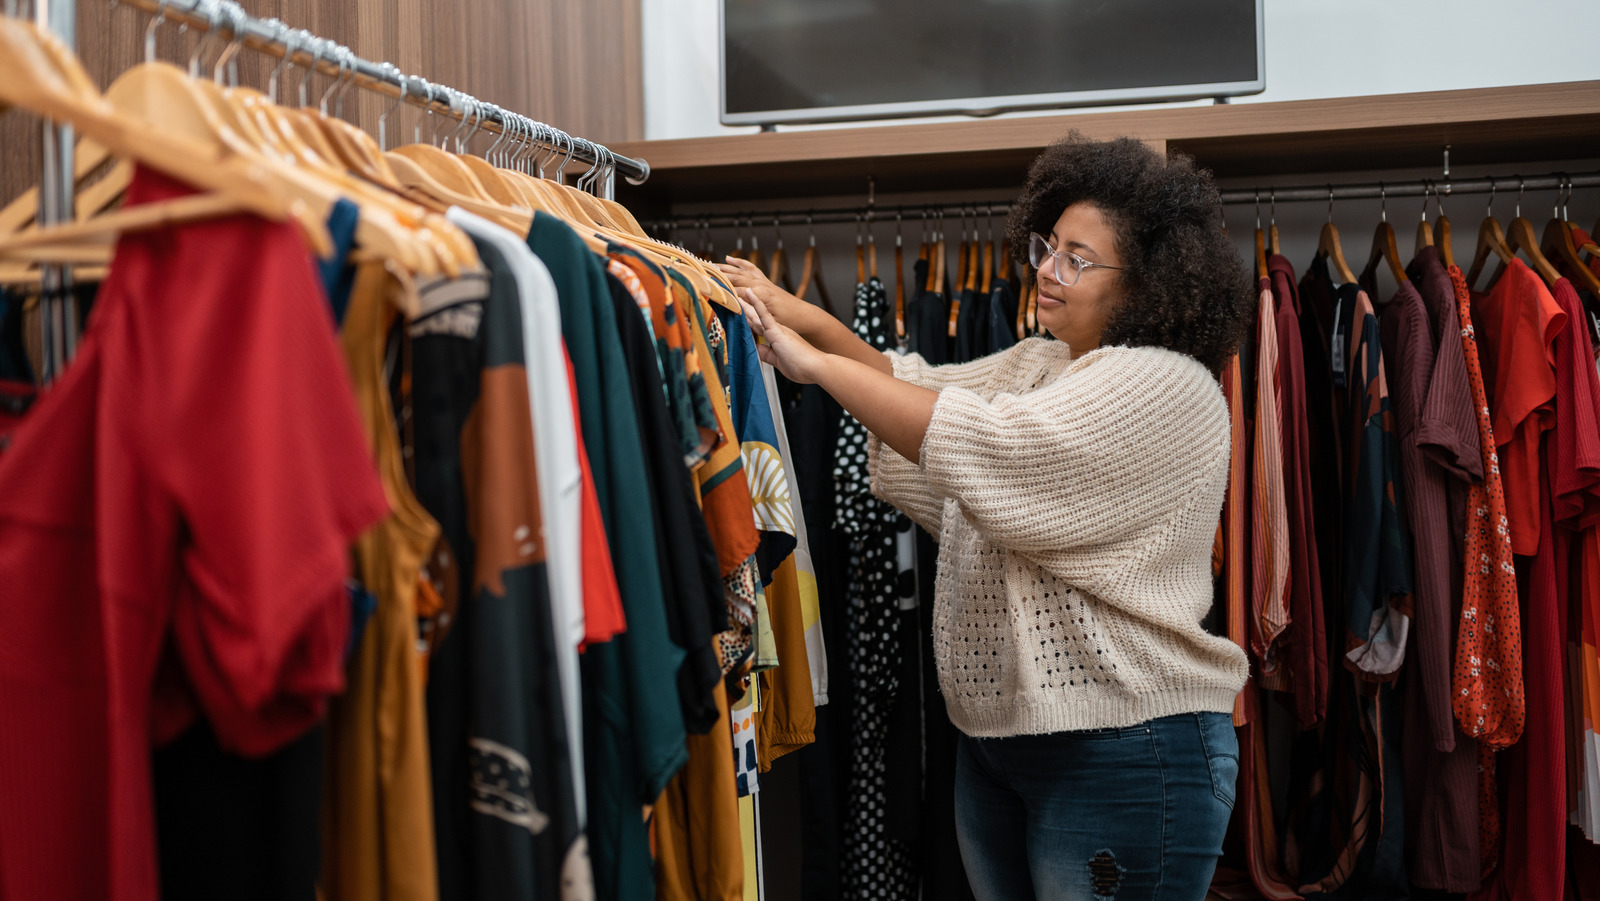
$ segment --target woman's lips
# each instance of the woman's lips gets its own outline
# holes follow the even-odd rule
[[[1064,305],[1064,301],[1051,297],[1040,291],[1038,297],[1038,301],[1041,306],[1059,306]]]

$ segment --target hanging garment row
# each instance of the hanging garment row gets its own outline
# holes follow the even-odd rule
[[[76,357],[48,387],[35,383],[38,352],[24,337],[26,277],[8,281],[0,348],[0,564],[10,632],[0,659],[0,898],[743,898],[747,848],[739,807],[771,760],[810,742],[827,684],[816,591],[775,382],[715,267],[648,237],[618,205],[539,176],[528,144],[503,133],[482,158],[424,143],[391,149],[330,117],[148,60],[99,96],[70,52],[26,23],[0,18],[0,101],[74,125],[85,138],[77,152],[112,169],[79,196],[106,194],[81,222],[17,232],[0,240],[0,257],[17,265],[76,263],[83,334]]]
[[[1214,887],[1218,898],[1405,895],[1435,891],[1491,897],[1558,897],[1570,869],[1579,898],[1593,896],[1595,817],[1595,608],[1593,533],[1579,498],[1600,496],[1594,462],[1573,458],[1600,445],[1596,365],[1600,248],[1568,219],[1572,178],[1537,179],[1566,189],[1540,239],[1520,211],[1504,229],[1492,215],[1496,187],[1529,182],[1516,176],[1457,181],[1461,194],[1488,189],[1490,207],[1465,272],[1456,262],[1448,217],[1423,215],[1408,263],[1384,214],[1362,272],[1348,266],[1331,206],[1314,261],[1300,278],[1281,252],[1275,215],[1258,231],[1261,307],[1253,338],[1223,376],[1235,424],[1233,484],[1216,546],[1214,628],[1250,653],[1255,676],[1235,710],[1245,759],[1227,858]],[[805,831],[803,897],[970,898],[953,833],[953,730],[930,673],[933,541],[869,493],[863,431],[811,385],[781,389],[820,566],[824,622],[848,624],[826,719],[841,750],[814,762],[822,747],[805,749],[807,791],[837,802],[832,828]],[[936,215],[908,274],[897,229],[893,301],[879,276],[868,208],[841,211],[694,217],[653,225],[659,233],[714,254],[712,229],[732,225],[734,250],[786,289],[796,284],[782,239],[784,223],[858,222],[856,304],[842,312],[808,286],[822,270],[809,234],[797,292],[850,319],[864,340],[954,362],[981,356],[1028,335],[1029,272],[964,223],[946,251]],[[1377,185],[1258,192],[1261,199],[1387,196]],[[988,333],[960,312],[990,296]],[[939,260],[954,255],[961,267],[938,291]],[[1542,713],[1543,737],[1510,723]],[[1553,528],[1537,532],[1540,499],[1548,497]],[[1538,654],[1512,647],[1544,630]],[[1580,826],[1566,870],[1567,820]],[[1379,271],[1398,288],[1377,303]]]
[[[1465,270],[1458,264],[1447,216],[1420,222],[1410,260],[1401,256],[1386,211],[1361,272],[1348,265],[1331,209],[1314,257],[1302,274],[1280,252],[1276,224],[1255,231],[1260,304],[1255,334],[1222,377],[1234,420],[1233,474],[1213,562],[1227,633],[1251,655],[1252,676],[1234,711],[1244,758],[1227,868],[1218,871],[1218,893],[1225,897],[1293,898],[1316,894],[1398,897],[1429,891],[1524,899],[1593,896],[1597,831],[1592,700],[1596,676],[1592,619],[1600,605],[1600,551],[1590,510],[1600,501],[1600,386],[1595,360],[1599,251],[1560,201],[1541,238],[1519,209],[1505,230],[1493,216],[1493,195]],[[1397,286],[1387,297],[1377,289],[1380,271]]]

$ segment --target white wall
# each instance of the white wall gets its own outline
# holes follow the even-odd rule
[[[1595,0],[1522,0],[1514,4],[1485,0],[1458,0],[1445,4],[1407,0],[1266,0],[1266,92],[1234,101],[1244,103],[1600,79],[1600,3]],[[754,128],[725,128],[719,124],[718,19],[721,0],[642,0],[645,130],[648,139],[684,138],[750,132]]]

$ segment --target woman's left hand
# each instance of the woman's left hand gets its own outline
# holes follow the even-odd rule
[[[818,382],[829,355],[817,349],[791,328],[779,324],[757,293],[747,288],[739,290],[740,302],[752,330],[757,337],[765,339],[765,344],[757,342],[757,351],[761,361],[772,365],[792,381],[806,384]]]

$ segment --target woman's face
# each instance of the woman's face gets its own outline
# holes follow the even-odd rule
[[[1053,249],[1062,253],[1044,261],[1038,273],[1039,294],[1037,315],[1039,323],[1057,339],[1066,342],[1076,356],[1098,347],[1105,326],[1122,297],[1119,273],[1110,269],[1087,267],[1077,274],[1076,282],[1069,286],[1061,282],[1073,282],[1072,262],[1066,253],[1075,254],[1088,263],[1119,267],[1123,264],[1116,254],[1114,229],[1098,206],[1085,202],[1079,202],[1065,208],[1048,237]],[[1057,264],[1061,269],[1059,281],[1056,270]]]

